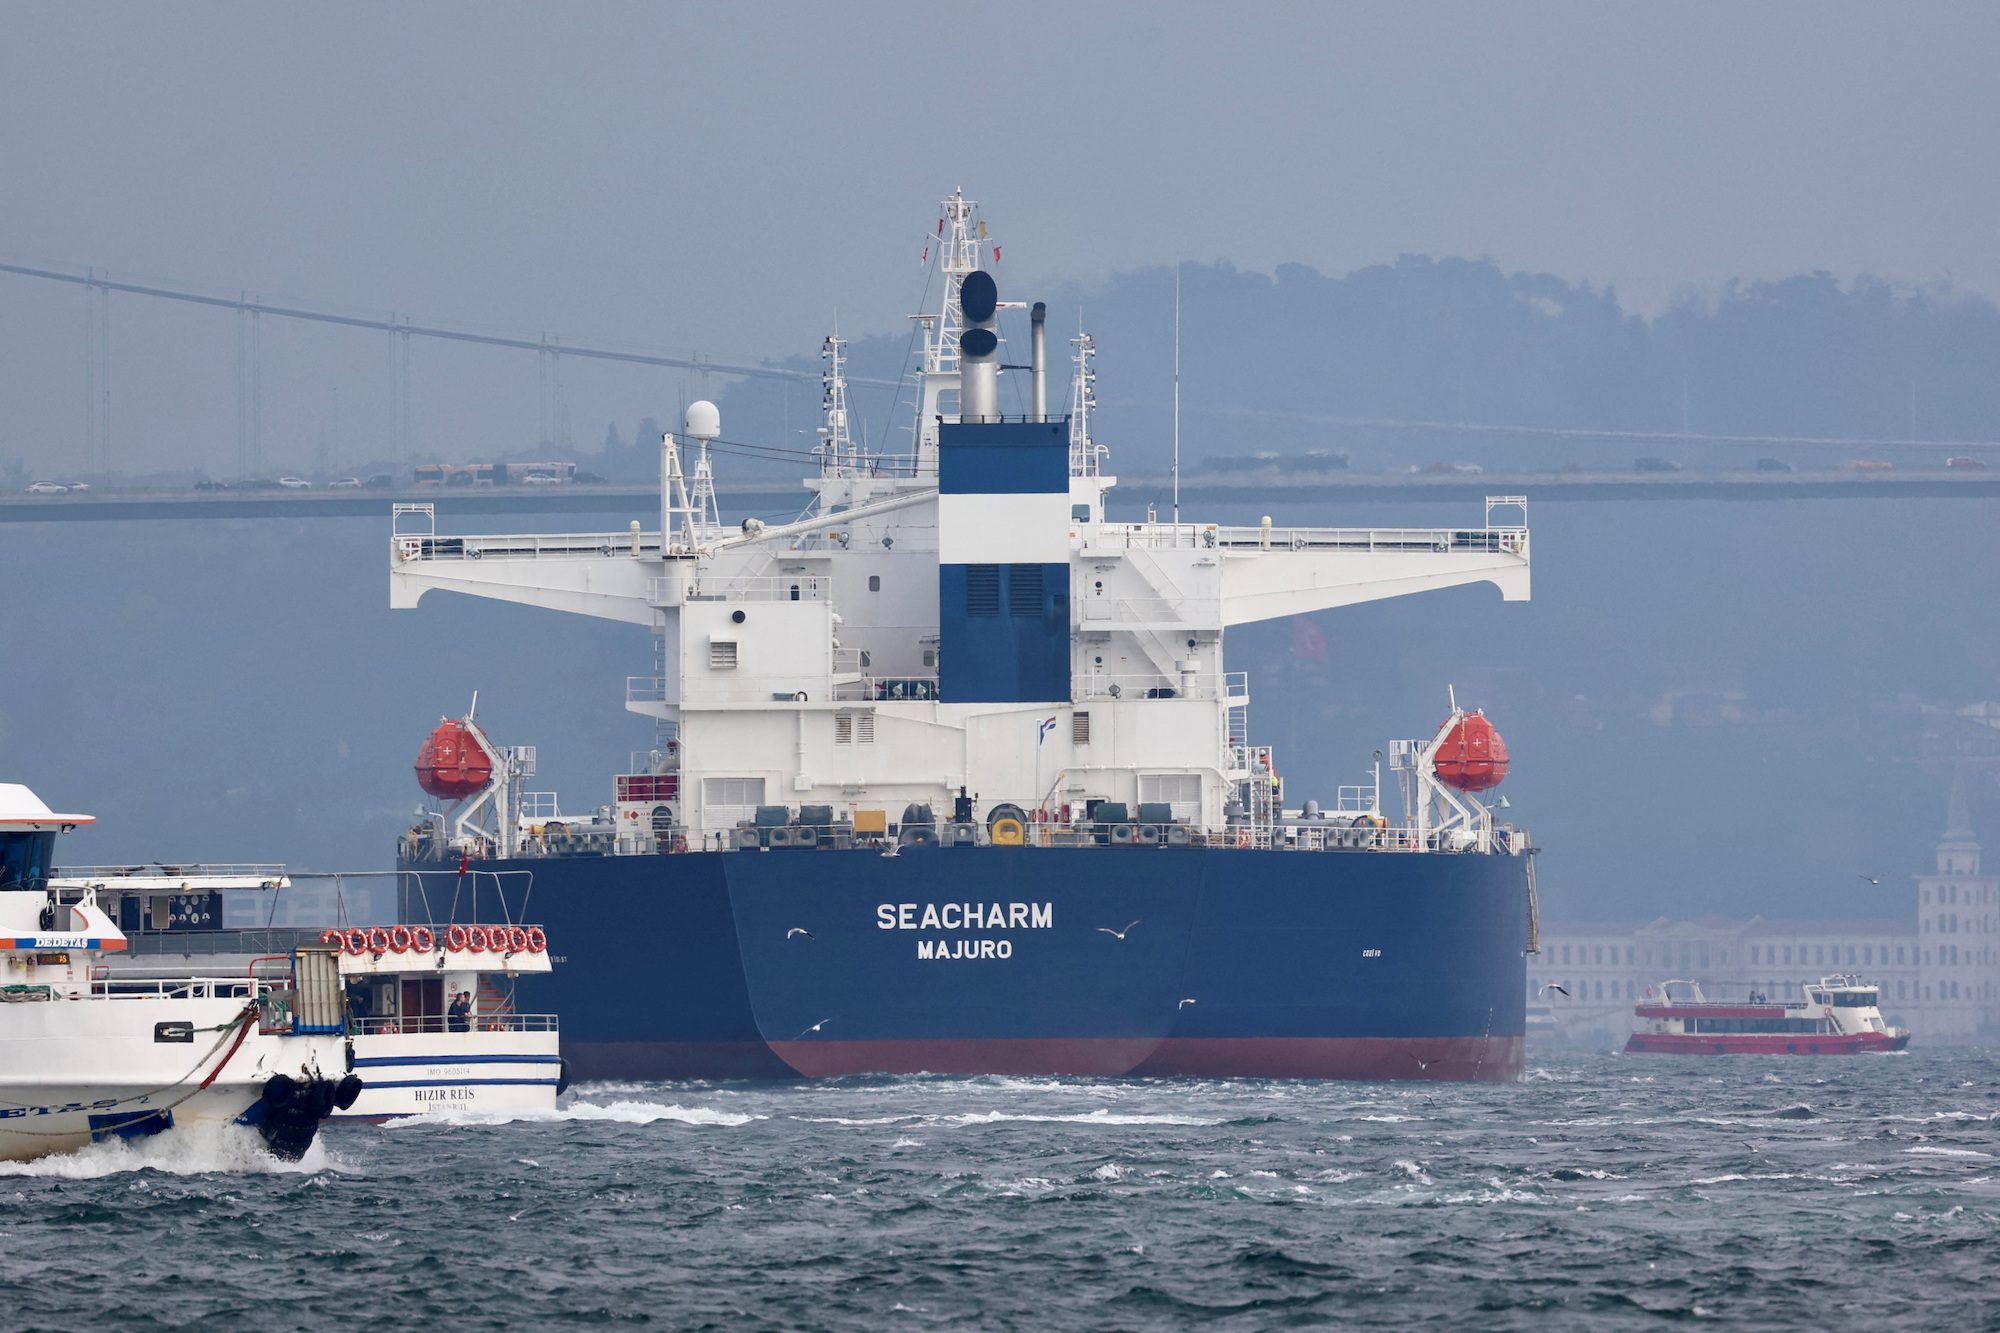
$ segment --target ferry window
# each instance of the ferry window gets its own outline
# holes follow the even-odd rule
[[[47,877],[56,833],[52,831],[20,832],[0,835],[0,888],[40,888]]]
[[[881,580],[879,575],[870,575],[868,579],[868,590],[872,592],[878,592],[881,588]]]
[[[1091,508],[1089,504],[1084,503],[1071,505],[1071,517],[1073,522],[1088,522],[1091,515]]]

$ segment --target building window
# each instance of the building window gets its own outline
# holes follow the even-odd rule
[[[1594,951],[1594,963],[1598,965],[1603,965],[1603,950],[1602,946],[1597,946]]]
[[[1595,982],[1595,999],[1601,1001],[1604,999],[1604,984],[1602,980]]]
[[[1906,962],[1905,951],[1905,946],[1898,946],[1896,950],[1896,961],[1899,966]]]
[[[1625,961],[1628,966],[1634,965],[1634,958],[1635,950],[1634,946],[1628,945],[1625,948]]]
[[[1571,946],[1565,945],[1561,948],[1562,963],[1566,965],[1571,962]]]
[[[879,592],[881,588],[881,580],[880,576],[871,574],[868,579],[868,590],[872,592]]]
[[[1783,963],[1790,964],[1793,960],[1793,948],[1790,946],[1785,946],[1783,950]]]
[[[1872,946],[1863,946],[1862,951],[1863,961],[1864,965],[1872,964],[1873,960],[1873,951]]]

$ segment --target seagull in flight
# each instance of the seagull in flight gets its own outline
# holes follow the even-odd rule
[[[1546,983],[1538,992],[1538,996],[1545,994],[1552,989],[1566,997],[1570,997],[1570,992],[1563,986],[1559,983]]]
[[[1873,886],[1879,886],[1881,882],[1880,878],[1871,876],[1857,872],[1860,879]]]
[[[1097,928],[1098,932],[1108,934],[1121,941],[1125,939],[1130,930],[1140,923],[1140,919],[1135,919],[1122,929],[1115,930],[1111,928],[1103,927]]]
[[[1434,1064],[1439,1063],[1436,1059],[1428,1061],[1416,1056],[1414,1052],[1410,1052],[1412,1058],[1417,1065],[1419,1072],[1425,1071]]]
[[[891,844],[889,848],[880,854],[886,858],[892,858],[898,856],[900,851],[899,845]]]
[[[786,937],[788,941],[796,937],[802,936],[809,939],[813,938],[811,932],[805,928],[797,927],[793,927],[788,930]]]
[[[1177,1006],[1177,1009],[1183,1009],[1188,1006],[1196,1004],[1196,1000],[1192,998],[1183,998]]]
[[[831,1019],[826,1018],[803,1030],[795,1040],[800,1040],[809,1035],[818,1034]]]

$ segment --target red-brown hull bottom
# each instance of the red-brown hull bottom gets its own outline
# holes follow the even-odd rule
[[[1634,1033],[1625,1047],[1625,1054],[1748,1055],[1849,1055],[1900,1051],[1908,1045],[1909,1035],[1862,1034],[1850,1035],[1767,1034],[1693,1035]]]
[[[801,1076],[822,1077],[877,1073],[993,1074],[1116,1077],[1218,1077],[1353,1080],[1409,1079],[1499,1082],[1519,1080],[1524,1068],[1524,1037],[1426,1038],[1229,1038],[870,1041],[806,1041],[773,1043],[771,1049]]]

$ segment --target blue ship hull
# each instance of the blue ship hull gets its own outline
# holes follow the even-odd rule
[[[836,851],[814,849],[477,861],[473,875],[482,898],[498,887],[515,919],[544,924],[556,968],[537,988],[562,1019],[563,1051],[577,1079],[761,1078],[906,1072],[1511,1080],[1522,1072],[1528,896],[1523,856],[1242,850],[975,847]],[[414,868],[451,878],[434,863]]]

